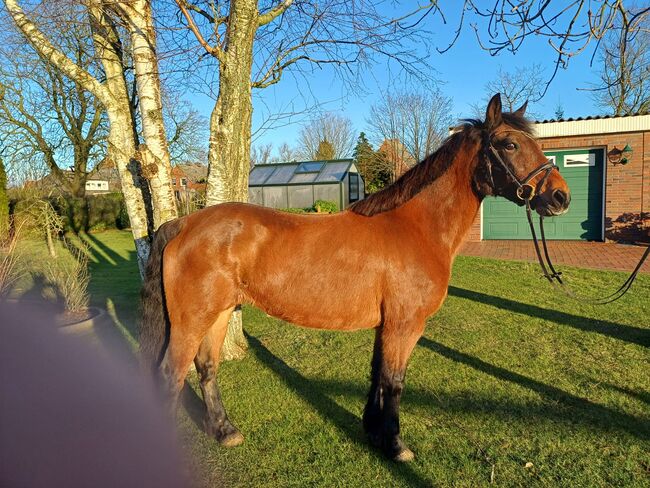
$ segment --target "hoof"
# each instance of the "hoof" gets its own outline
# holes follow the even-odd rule
[[[394,461],[402,463],[413,461],[415,457],[414,453],[409,449],[405,448],[393,458]]]
[[[218,440],[221,446],[230,448],[231,447],[235,447],[240,445],[244,442],[244,438],[242,434],[238,431],[232,433],[227,435],[221,439]]]

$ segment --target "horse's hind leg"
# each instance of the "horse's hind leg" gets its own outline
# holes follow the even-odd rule
[[[221,313],[204,338],[194,360],[200,379],[200,385],[206,406],[204,425],[206,432],[217,439],[221,445],[228,447],[236,446],[243,442],[243,437],[236,427],[231,423],[222,404],[221,397],[217,382],[217,373],[222,345],[227,331],[228,321],[234,309],[230,309]]]
[[[403,390],[406,370],[409,357],[424,329],[424,323],[415,323],[411,326],[404,324],[397,326],[388,322],[378,330],[373,357],[371,387],[368,403],[364,412],[364,425],[369,436],[371,442],[379,447],[392,459],[403,462],[412,460],[414,456],[412,451],[405,445],[400,436],[399,409],[401,395]]]

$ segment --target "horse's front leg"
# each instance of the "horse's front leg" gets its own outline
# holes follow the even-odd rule
[[[381,418],[382,396],[382,391],[380,387],[380,379],[382,362],[381,345],[381,334],[382,328],[380,325],[375,331],[375,337],[373,354],[371,364],[371,384],[367,402],[363,414],[363,427],[371,443],[377,447],[381,446],[382,419]]]
[[[424,321],[409,326],[403,325],[398,328],[388,322],[377,330],[372,366],[371,388],[364,415],[364,427],[372,443],[383,450],[386,455],[395,461],[404,462],[411,461],[414,457],[413,452],[405,445],[400,436],[400,426],[399,413],[400,401],[404,386],[405,375],[408,361],[412,351],[424,328]]]

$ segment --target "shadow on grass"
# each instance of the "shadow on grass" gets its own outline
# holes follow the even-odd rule
[[[256,337],[246,334],[250,347],[250,351],[290,389],[311,405],[311,407],[338,429],[340,433],[346,436],[356,444],[373,453],[379,459],[384,460],[384,466],[393,474],[402,478],[407,486],[429,486],[431,482],[421,477],[409,464],[398,464],[385,458],[383,454],[369,445],[361,428],[361,419],[336,403],[328,397],[321,383],[309,379],[289,366],[280,358],[275,355],[260,342]]]
[[[547,309],[511,300],[453,286],[449,286],[449,295],[487,304],[497,308],[538,318],[575,328],[582,331],[593,332],[638,345],[650,347],[650,330],[631,326],[574,315],[560,311]]]
[[[92,304],[104,308],[109,308],[110,303],[114,308],[113,318],[120,316],[117,325],[133,339],[137,338],[137,315],[139,307],[139,293],[141,284],[135,250],[130,250],[126,258],[116,252],[95,236],[91,234],[79,234],[79,239],[86,244],[91,257],[93,258],[89,264],[91,277],[88,289]]]
[[[565,408],[558,408],[547,404],[536,413],[541,416],[559,420],[565,423],[583,423],[607,431],[617,430],[624,431],[637,438],[644,440],[650,439],[650,426],[646,420],[603,406],[528,377],[491,364],[473,356],[461,352],[422,336],[419,345],[456,362],[463,364],[500,380],[510,382],[534,391],[548,400],[561,404]]]

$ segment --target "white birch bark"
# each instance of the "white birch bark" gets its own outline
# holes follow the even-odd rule
[[[171,162],[163,120],[161,87],[156,50],[156,37],[150,0],[136,0],[130,3],[122,4],[123,11],[126,16],[130,34],[143,133],[146,144],[140,147],[144,173],[150,184],[153,206],[154,227],[157,229],[162,223],[177,217],[177,209],[171,179]]]
[[[106,82],[102,83],[58,50],[26,15],[15,0],[4,0],[5,5],[15,24],[27,40],[42,57],[70,78],[74,80],[98,98],[107,110],[110,126],[108,141],[109,156],[115,161],[119,173],[126,206],[136,247],[138,265],[142,277],[149,251],[147,216],[141,179],[134,166],[135,148],[134,132],[130,112],[129,100],[119,46],[119,39],[104,15],[98,2],[89,2],[88,6],[93,30],[93,38],[98,56],[103,64],[106,75]]]

